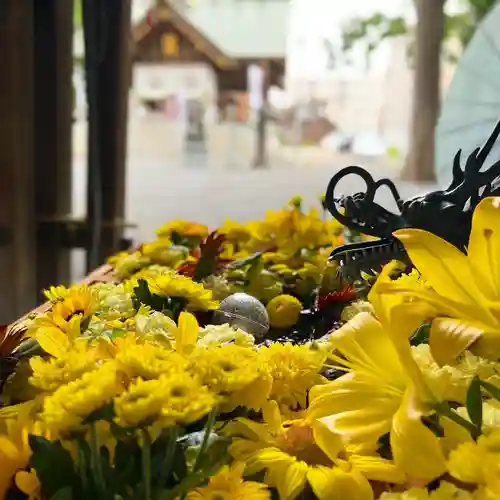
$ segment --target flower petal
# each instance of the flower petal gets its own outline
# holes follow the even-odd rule
[[[489,197],[482,200],[474,211],[468,250],[469,261],[474,273],[477,282],[488,299],[493,300],[498,300],[500,296],[500,198],[496,197]]]
[[[374,494],[372,489],[368,481],[361,473],[354,469],[348,472],[346,472],[338,468],[331,469],[326,467],[315,467],[308,470],[308,480],[315,495],[320,500],[373,500]]]
[[[334,463],[340,453],[344,449],[344,445],[341,436],[332,432],[330,428],[318,419],[311,424],[313,429],[314,438],[315,442],[319,447],[328,457]]]
[[[472,345],[482,334],[483,330],[462,320],[450,318],[436,318],[432,321],[429,338],[429,344],[432,356],[437,363],[441,366],[454,364],[458,356]]]
[[[393,233],[403,244],[412,262],[426,280],[436,292],[457,302],[468,303],[475,303],[481,296],[481,292],[475,285],[473,273],[466,255],[461,252],[453,245],[429,232],[417,229],[402,229]]]
[[[178,328],[174,332],[176,343],[176,349],[179,353],[187,347],[192,347],[195,345],[198,338],[199,330],[199,325],[194,315],[184,311],[180,313],[178,321]]]
[[[387,332],[382,326],[370,313],[362,312],[357,315],[339,329],[333,332],[329,337],[330,346],[347,358],[353,370],[361,367],[369,370],[383,379],[392,380],[401,378],[403,371],[397,353]]]
[[[42,328],[37,332],[35,337],[41,348],[47,353],[57,358],[63,356],[67,352],[71,345],[67,335],[57,328]]]
[[[363,476],[372,481],[387,482],[393,484],[402,484],[406,482],[407,478],[406,474],[390,460],[387,460],[377,456],[371,456],[353,455],[349,457],[349,461]]]
[[[275,476],[277,480],[276,486],[281,500],[294,500],[303,490],[307,483],[307,476],[308,466],[303,462],[293,461],[286,466],[282,466],[282,470],[280,474]]]
[[[401,407],[394,416],[392,429],[390,435],[390,443],[395,463],[412,477],[425,479],[430,481],[442,475],[446,469],[446,461],[440,446],[439,439],[423,424],[421,419],[424,414],[417,406],[414,396],[415,390],[410,386],[406,392]]]
[[[364,377],[355,373],[349,373],[326,385],[313,387],[310,393],[310,405],[307,417],[320,419],[333,431],[356,442],[375,441],[390,430],[392,418],[399,407],[403,397],[404,385],[399,392],[396,387],[388,387],[383,384],[378,384],[376,378]]]

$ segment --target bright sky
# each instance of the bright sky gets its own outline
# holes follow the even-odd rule
[[[323,77],[328,56],[325,47],[325,39],[331,41],[335,47],[339,47],[342,27],[349,19],[369,15],[374,12],[381,10],[388,15],[412,15],[411,0],[350,0],[346,1],[330,0],[291,0],[292,4],[288,45],[288,66],[291,77],[297,76],[315,79]],[[387,46],[381,48],[372,55],[372,70],[383,70],[387,63],[389,55]],[[365,67],[366,59],[363,51],[353,54],[353,65],[355,69],[350,69],[349,73],[360,71]]]

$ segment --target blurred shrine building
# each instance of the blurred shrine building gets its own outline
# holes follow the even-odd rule
[[[180,5],[174,2],[160,1],[148,7],[148,2],[143,2],[143,13],[133,17],[133,91],[137,99],[149,109],[165,109],[167,114],[176,115],[176,103],[179,98],[199,99],[208,107],[216,104],[223,117],[228,103],[236,106],[236,121],[246,121],[248,117],[247,71],[250,65],[259,64],[265,71],[265,87],[281,86],[285,66],[287,21],[290,3],[286,0],[203,0],[192,6]]]

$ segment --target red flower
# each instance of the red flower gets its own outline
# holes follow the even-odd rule
[[[335,303],[350,302],[356,298],[356,292],[353,286],[348,284],[344,286],[343,290],[330,292],[324,295],[319,296],[317,302],[317,306],[320,310],[330,305]]]

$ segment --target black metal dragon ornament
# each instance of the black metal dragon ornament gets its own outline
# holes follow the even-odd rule
[[[334,218],[351,230],[379,238],[378,240],[344,245],[335,249],[329,259],[335,261],[351,275],[378,268],[393,259],[409,262],[403,247],[397,239],[392,236],[394,231],[404,228],[416,228],[425,230],[436,235],[452,244],[462,251],[466,250],[472,223],[472,216],[475,208],[484,197],[500,195],[500,160],[482,171],[481,170],[500,134],[500,121],[484,146],[473,151],[466,161],[463,171],[460,164],[462,150],[458,151],[454,159],[452,181],[447,189],[432,192],[403,201],[393,182],[388,179],[374,180],[370,173],[358,166],[348,166],[333,176],[327,188],[325,205]],[[335,191],[340,181],[347,176],[352,174],[359,175],[366,184],[366,191],[352,195],[336,197]],[[376,203],[374,199],[378,189],[384,186],[388,188],[393,196],[400,213],[394,213]]]

